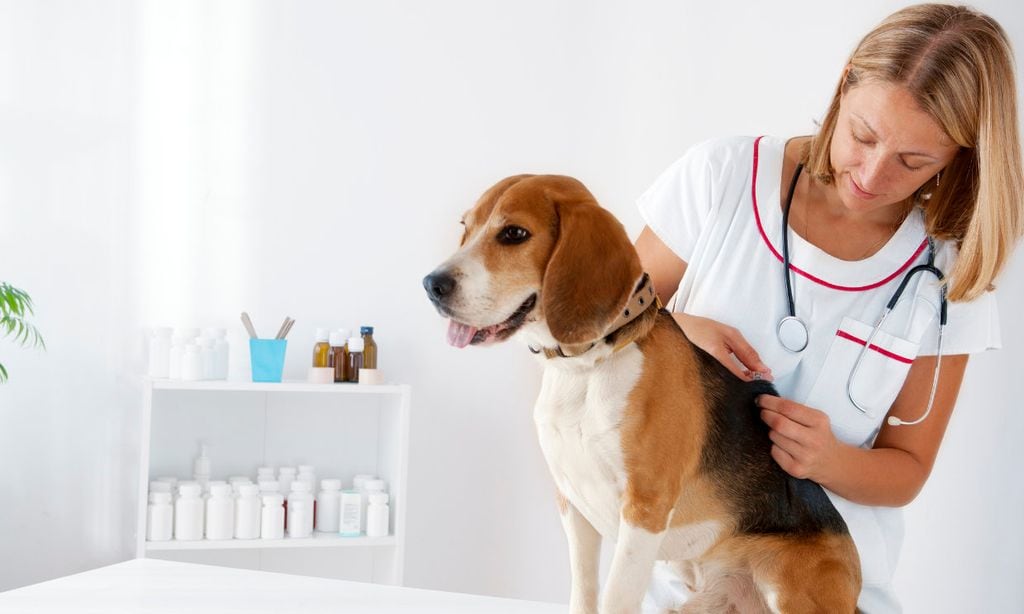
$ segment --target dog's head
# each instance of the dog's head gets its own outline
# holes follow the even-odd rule
[[[639,259],[622,225],[596,202],[592,194],[578,181],[570,177],[547,175],[518,175],[502,180],[487,191],[462,219],[465,229],[458,251],[423,280],[426,291],[440,314],[450,319],[448,342],[458,347],[504,340],[521,330],[528,331],[528,342],[547,346],[586,343],[600,338],[628,300],[642,271]]]

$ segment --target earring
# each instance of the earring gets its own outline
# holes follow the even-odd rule
[[[936,187],[940,186],[941,171],[938,171],[936,175]]]

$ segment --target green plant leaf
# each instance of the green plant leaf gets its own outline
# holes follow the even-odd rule
[[[6,370],[2,363],[0,363],[0,383],[3,383],[7,381],[8,375]]]

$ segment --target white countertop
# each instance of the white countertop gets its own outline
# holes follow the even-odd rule
[[[566,614],[568,605],[524,601],[319,578],[152,559],[136,559],[0,593],[0,613],[36,614],[57,612],[123,614],[184,612],[188,614],[216,613],[277,614],[288,612],[346,614],[434,613],[439,614]]]

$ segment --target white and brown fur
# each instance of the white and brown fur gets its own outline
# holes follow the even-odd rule
[[[607,337],[606,328],[630,297],[643,273],[640,261],[621,224],[605,211],[582,184],[570,177],[521,175],[507,178],[488,190],[462,220],[466,227],[460,249],[423,281],[441,314],[480,329],[503,322],[495,341],[514,335],[534,348],[594,348],[569,357],[539,358],[545,370],[534,416],[540,442],[558,491],[558,505],[569,546],[572,579],[570,612],[638,612],[657,559],[677,565],[691,593],[682,612],[854,612],[861,582],[858,556],[845,524],[818,484],[788,476],[771,458],[767,427],[761,422],[753,399],[759,394],[776,394],[770,383],[741,381],[687,339],[668,312],[655,306]],[[597,587],[601,538],[615,540],[614,555],[603,592]],[[528,231],[526,240],[510,242],[505,232],[510,226]]]

